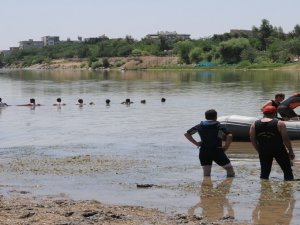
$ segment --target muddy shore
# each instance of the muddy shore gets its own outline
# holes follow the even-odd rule
[[[154,191],[163,188],[173,191],[180,189],[187,193],[199,193],[200,202],[194,205],[191,201],[191,207],[183,212],[173,211],[165,211],[154,208],[132,205],[102,203],[101,200],[74,200],[66,193],[39,195],[33,190],[40,187],[33,186],[29,188],[23,184],[14,185],[2,183],[0,185],[1,192],[0,199],[0,224],[7,225],[30,225],[52,224],[61,225],[119,224],[132,225],[149,224],[166,225],[187,224],[194,225],[199,224],[206,225],[215,224],[224,225],[269,224],[270,219],[281,224],[290,224],[296,209],[295,202],[298,197],[296,193],[299,187],[299,183],[285,183],[280,180],[280,169],[276,165],[274,170],[279,172],[278,178],[269,182],[260,184],[258,177],[259,172],[253,162],[249,163],[243,162],[234,162],[238,177],[227,179],[222,177],[215,183],[216,176],[222,176],[224,171],[214,166],[214,179],[199,180],[199,183],[184,183],[171,186],[160,186],[149,184],[136,184],[130,188],[135,192],[139,189]],[[127,173],[131,168],[141,166],[146,167],[150,162],[145,160],[129,159],[125,157],[98,155],[85,155],[54,157],[34,157],[30,155],[19,158],[2,160],[0,170],[1,177],[9,174],[16,176],[45,178],[51,176],[65,177],[82,175],[92,177],[96,174],[110,174]],[[242,215],[238,215],[237,208],[239,204],[247,213],[253,211],[253,217],[251,221],[242,219]],[[238,154],[239,144],[234,144],[232,148],[232,154]],[[258,202],[255,198],[260,194]],[[280,213],[273,215],[274,211]],[[298,168],[294,171],[298,174]],[[200,208],[202,213],[197,212]],[[51,186],[45,188],[51,189]]]
[[[220,216],[213,221],[205,216],[199,216],[190,211],[185,213],[171,212],[162,212],[157,209],[138,206],[104,204],[99,201],[93,200],[73,200],[68,195],[63,193],[56,195],[36,195],[33,190],[38,187],[31,187],[32,192],[21,185],[10,185],[1,183],[0,187],[3,194],[0,197],[0,225],[30,224],[34,225],[49,224],[65,225],[116,224],[134,225],[147,224],[192,224],[221,224],[245,224],[247,223],[236,222],[234,217],[229,215]],[[143,160],[134,160],[115,157],[101,156],[80,155],[55,158],[46,158],[32,157],[33,156],[1,161],[0,174],[10,174],[29,177],[34,176],[61,176],[84,175],[90,176],[96,173],[104,174],[112,172],[117,173],[121,171],[125,171],[132,167],[143,164],[148,164]],[[136,184],[136,189],[161,188],[148,184]],[[190,192],[193,187],[185,185],[184,189]],[[219,199],[223,200],[222,195]]]
[[[0,207],[0,223],[3,225],[30,224],[38,225],[45,224],[70,225],[110,224],[114,225],[119,224],[127,225],[154,224],[204,224],[236,224],[231,217],[225,217],[220,220],[213,223],[207,222],[206,217],[191,216],[180,214],[174,214],[172,215],[161,212],[155,209],[148,209],[143,207],[133,206],[123,206],[103,204],[97,201],[74,201],[70,199],[55,196],[44,198],[38,198],[26,192],[22,192],[20,193],[13,193],[8,197],[0,197],[1,206]]]

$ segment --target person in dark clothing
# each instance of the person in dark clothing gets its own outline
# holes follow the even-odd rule
[[[277,109],[281,117],[285,120],[299,120],[299,116],[297,115],[293,109],[294,109],[299,106],[300,106],[300,93],[296,93],[292,95],[292,96],[281,102]]]
[[[21,105],[16,105],[19,106],[29,106],[33,107],[37,106],[41,106],[41,104],[38,104],[36,103],[34,98],[31,98],[30,101],[30,103]]]
[[[9,106],[7,104],[2,102],[2,98],[0,98],[0,107],[4,107]]]
[[[275,98],[273,99],[268,100],[263,106],[262,104],[261,111],[263,111],[263,108],[267,106],[273,106],[277,108],[280,104],[285,98],[285,94],[281,93],[277,93],[276,95],[275,93]]]
[[[52,105],[55,106],[65,106],[66,104],[62,102],[61,98],[57,98],[57,102]]]
[[[275,118],[276,112],[276,108],[273,106],[266,106],[263,111],[264,118],[257,120],[250,126],[250,139],[252,144],[254,148],[258,151],[261,169],[260,179],[268,179],[271,171],[273,159],[274,157],[277,162],[281,168],[284,174],[284,180],[293,180],[294,178],[291,166],[291,162],[295,157],[289,137],[287,131],[285,123]],[[287,153],[286,147],[289,151]]]
[[[200,149],[199,156],[200,161],[203,171],[204,176],[211,176],[211,171],[212,163],[213,161],[223,168],[227,171],[227,177],[234,177],[235,175],[234,170],[231,164],[229,159],[225,153],[225,152],[229,147],[232,141],[232,134],[223,126],[217,121],[217,112],[213,109],[212,109],[205,112],[205,116],[206,120],[188,130],[184,135],[188,140]],[[196,133],[200,134],[201,142],[197,142],[192,135]],[[223,146],[223,142],[222,142],[225,137],[225,145]]]

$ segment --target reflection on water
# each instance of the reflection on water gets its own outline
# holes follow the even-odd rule
[[[283,182],[279,184],[278,182],[272,184],[272,182],[267,180],[263,180],[265,181],[261,181],[261,185],[260,196],[256,207],[253,212],[253,222],[256,224],[266,225],[273,224],[289,225],[291,222],[293,214],[293,211],[295,207],[294,190],[291,182]]]
[[[188,215],[191,216],[196,214],[196,210],[201,208],[202,212],[202,216],[206,216],[211,222],[226,218],[234,218],[234,210],[227,197],[227,195],[230,191],[231,186],[232,184],[233,178],[228,178],[217,184],[215,181],[215,188],[213,182],[210,177],[204,177],[201,186],[200,193],[199,191],[200,200],[197,204],[188,210]]]

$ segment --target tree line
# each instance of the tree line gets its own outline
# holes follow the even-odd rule
[[[215,65],[237,65],[243,67],[251,67],[251,65],[258,65],[283,64],[291,62],[299,57],[300,53],[300,25],[295,25],[293,30],[288,33],[284,33],[281,27],[272,26],[267,19],[263,19],[259,27],[254,26],[250,32],[234,32],[214,35],[206,38],[184,40],[179,38],[175,39],[166,39],[163,35],[156,39],[144,38],[138,41],[129,36],[117,39],[100,38],[96,41],[79,43],[69,42],[52,46],[48,46],[40,49],[30,49],[18,50],[8,55],[0,55],[0,67],[19,64],[22,66],[29,66],[33,64],[50,63],[52,59],[71,58],[83,58],[88,59],[88,66],[94,68],[102,66],[106,67],[110,65],[108,58],[113,57],[127,57],[131,56],[135,57],[144,56],[178,56],[181,64],[198,64],[202,62],[209,62]]]

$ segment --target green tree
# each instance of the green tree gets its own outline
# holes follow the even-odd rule
[[[92,56],[90,58],[89,56],[88,65],[90,67],[91,67],[93,63],[98,61],[98,59],[96,57]]]
[[[243,50],[242,49],[241,56],[241,60],[246,60],[250,62],[251,63],[253,63],[255,60],[257,56],[255,49],[252,47],[250,46],[248,47]]]
[[[4,56],[1,52],[0,54],[0,67],[1,69],[4,65]]]
[[[194,63],[198,63],[203,60],[202,54],[203,52],[201,48],[199,47],[195,47],[197,48],[193,48],[190,52],[189,54],[190,62]]]
[[[133,38],[129,35],[126,35],[125,39],[128,44],[133,44],[135,42]]]
[[[142,55],[142,51],[139,49],[133,49],[131,53],[131,55],[136,56],[141,56]]]
[[[90,51],[87,45],[82,45],[78,47],[77,50],[77,54],[79,58],[85,58],[89,56],[90,55]]]
[[[227,63],[231,64],[240,62],[241,60],[241,52],[245,49],[246,49],[251,46],[250,45],[249,40],[245,38],[234,38],[227,41],[221,42],[219,46],[220,48],[220,53],[224,62]]]
[[[299,56],[300,54],[300,36],[299,38],[295,38],[290,40],[286,43],[287,48],[291,54]]]
[[[110,66],[109,62],[107,58],[103,58],[102,63],[104,68],[108,68]]]
[[[177,52],[180,58],[184,63],[189,64],[190,64],[190,60],[189,55],[190,52],[193,47],[193,43],[189,40],[184,40],[186,41],[181,41],[177,43],[176,42],[175,48],[175,52]]]
[[[130,45],[123,45],[117,48],[117,56],[126,57],[130,55],[132,51],[132,46]]]
[[[268,53],[268,57],[274,62],[282,62],[283,56],[286,55],[286,51],[284,46],[284,42],[282,40],[278,39],[274,39],[272,43],[272,44],[269,45],[267,53]]]
[[[170,49],[167,41],[165,37],[161,36],[159,38],[159,45],[160,51],[169,50]]]
[[[267,19],[263,19],[259,29],[255,29],[253,30],[257,35],[257,37],[259,41],[259,50],[264,51],[266,50],[269,43],[268,44],[268,39],[272,34],[274,30],[273,27]]]
[[[292,32],[292,37],[300,37],[300,25],[299,24],[295,25],[295,26]]]

